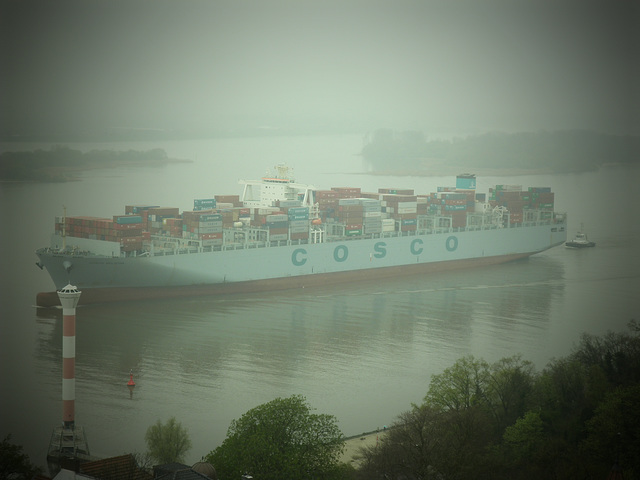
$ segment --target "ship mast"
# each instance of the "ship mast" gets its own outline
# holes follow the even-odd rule
[[[62,250],[66,250],[66,206],[63,205],[62,234],[62,242],[63,242],[62,246]]]

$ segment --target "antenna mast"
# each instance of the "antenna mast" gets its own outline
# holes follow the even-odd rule
[[[61,249],[66,250],[66,206],[63,205],[63,213],[62,232],[62,238],[63,244]]]

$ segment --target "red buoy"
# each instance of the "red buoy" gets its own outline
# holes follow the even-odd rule
[[[133,379],[133,374],[131,370],[130,373],[130,378],[127,384],[128,386],[132,387],[136,385]]]

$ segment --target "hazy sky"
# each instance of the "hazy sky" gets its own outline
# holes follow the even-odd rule
[[[381,127],[401,129],[504,130],[579,128],[638,133],[639,2],[611,0],[337,1],[288,1],[42,0],[1,0],[0,31],[1,48],[0,133],[122,127],[190,130],[244,126],[338,126],[361,131]]]

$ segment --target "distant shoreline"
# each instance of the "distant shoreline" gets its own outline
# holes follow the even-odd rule
[[[508,134],[496,132],[450,140],[429,140],[419,131],[395,131],[387,129],[381,129],[371,133],[367,138],[361,153],[364,160],[377,172],[400,171],[413,176],[459,174],[465,171],[487,176],[498,175],[528,175],[574,173],[593,171],[612,164],[623,165],[637,165],[640,160],[640,137],[629,135],[613,135],[581,130],[526,132]]]
[[[505,168],[484,168],[449,165],[444,166],[439,166],[427,169],[416,170],[394,171],[387,170],[381,171],[367,172],[368,175],[375,176],[436,177],[454,177],[462,173],[471,173],[482,177],[495,176],[501,177],[508,176],[548,175],[561,173],[549,168],[539,169]]]
[[[83,152],[66,147],[54,147],[48,150],[22,151],[18,152],[10,151],[0,154],[0,183],[59,183],[81,180],[79,173],[92,170],[111,169],[123,167],[135,167],[139,168],[160,167],[175,163],[192,163],[192,160],[178,159],[169,158],[163,149],[154,149],[146,151],[130,150],[126,151],[104,150],[94,150],[87,152]]]

